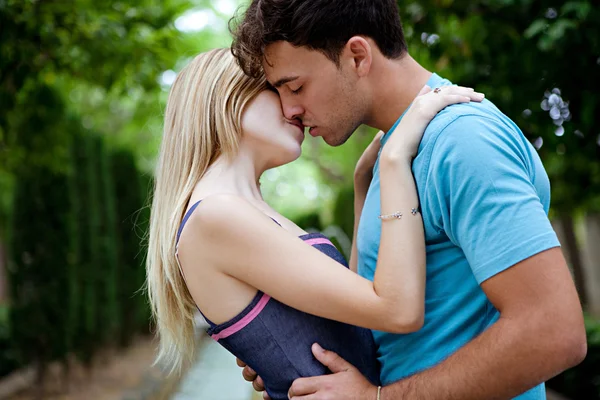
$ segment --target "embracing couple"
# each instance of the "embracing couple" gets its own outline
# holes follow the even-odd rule
[[[234,32],[233,47],[199,55],[179,73],[168,98],[152,210],[147,267],[148,289],[160,339],[160,359],[177,369],[194,355],[193,314],[199,309],[209,324],[208,334],[237,357],[245,378],[272,399],[338,400],[447,399],[545,399],[544,381],[581,361],[587,352],[581,305],[547,213],[550,201],[549,181],[538,155],[516,125],[478,92],[458,86],[423,68],[408,54],[395,0],[253,0]],[[381,130],[358,162],[355,171],[355,233],[349,262],[322,234],[307,233],[263,202],[259,182],[261,173],[299,158],[305,129],[334,147],[343,144],[362,123]]]

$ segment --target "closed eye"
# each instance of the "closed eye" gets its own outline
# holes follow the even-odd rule
[[[302,89],[302,86],[299,87],[295,90],[291,90],[292,94],[295,94],[296,95],[300,93]]]

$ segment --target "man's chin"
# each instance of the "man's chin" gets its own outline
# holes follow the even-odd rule
[[[343,145],[348,139],[351,135],[346,135],[338,136],[329,135],[325,136],[322,136],[323,139],[325,143],[329,145],[329,146],[336,147]]]

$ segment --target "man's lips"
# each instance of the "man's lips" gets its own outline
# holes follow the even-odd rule
[[[309,134],[314,137],[317,137],[318,135],[318,128],[316,127],[309,127]]]

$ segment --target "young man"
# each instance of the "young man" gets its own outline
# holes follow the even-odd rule
[[[448,107],[430,122],[413,165],[425,228],[427,251],[426,315],[424,327],[414,334],[396,335],[374,331],[382,367],[381,377],[384,385],[379,394],[353,367],[332,353],[313,347],[314,355],[335,373],[327,376],[297,379],[289,391],[291,399],[413,399],[507,399],[534,400],[545,399],[544,381],[581,361],[586,353],[586,340],[580,303],[556,237],[547,218],[550,196],[549,182],[538,155],[515,124],[488,101]],[[299,119],[310,128],[310,134],[334,146],[344,143],[361,123],[390,132],[424,85],[442,89],[452,83],[424,69],[408,54],[395,0],[253,0],[236,31],[233,50],[245,71],[251,75],[266,74],[267,80],[279,93],[286,118]],[[378,166],[376,162],[371,186],[364,204],[358,234],[359,274],[373,280],[380,237],[380,214],[407,210],[380,210]],[[247,367],[243,373],[249,381],[256,377]],[[389,132],[381,140],[383,147],[389,137]]]

